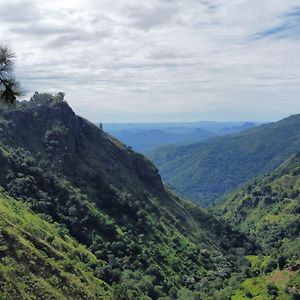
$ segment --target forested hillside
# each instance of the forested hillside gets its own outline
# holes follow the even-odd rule
[[[292,154],[300,150],[300,115],[294,115],[278,122],[259,126],[233,135],[210,139],[204,142],[185,146],[170,146],[158,149],[151,153],[150,157],[158,167],[164,181],[181,193],[198,201],[203,205],[210,205],[217,199],[226,193],[236,188],[241,184],[253,177],[272,170],[277,167]]]
[[[221,205],[223,218],[244,232],[256,239],[266,252],[271,253],[272,251],[281,252],[281,255],[287,256],[286,259],[299,255],[300,243],[300,153],[291,157],[272,173],[253,179],[241,189],[226,197],[225,202]]]
[[[267,283],[275,282],[280,286],[285,286],[293,295],[294,299],[299,299],[300,293],[300,154],[296,154],[291,157],[278,168],[270,174],[262,176],[252,180],[242,188],[227,196],[219,209],[220,215],[227,221],[235,227],[257,241],[261,247],[265,256],[256,257],[254,256],[250,257],[251,262],[257,270],[256,286],[261,289],[260,294],[265,290]],[[252,279],[245,283],[248,289],[255,289],[255,281]]]
[[[86,272],[87,279],[74,279],[74,288],[68,285],[62,298],[81,298],[80,294],[76,294],[80,286],[79,280],[84,281],[83,287],[90,290],[95,282],[101,282],[100,294],[111,293],[113,299],[186,299],[187,295],[195,297],[205,298],[222,293],[223,288],[231,286],[230,279],[238,274],[242,275],[246,261],[240,252],[251,253],[256,249],[244,235],[232,230],[227,226],[195,205],[179,198],[164,188],[157,170],[148,159],[134,152],[92,124],[80,117],[76,116],[60,94],[54,96],[36,93],[30,101],[17,103],[15,108],[2,108],[0,115],[0,163],[1,167],[0,184],[10,196],[26,204],[32,212],[24,210],[24,214],[35,220],[35,226],[13,213],[14,201],[9,198],[3,198],[11,211],[1,226],[3,246],[11,248],[20,245],[25,257],[30,257],[28,247],[32,248],[32,253],[37,253],[31,264],[21,261],[23,266],[20,278],[27,277],[30,285],[28,295],[39,296],[45,284],[49,284],[49,288],[44,292],[55,295],[61,284],[59,274],[65,272],[63,259],[57,263],[47,251],[53,241],[57,243],[57,258],[64,249],[57,229],[53,224],[45,225],[36,214],[43,214],[48,221],[58,223],[71,243],[79,243],[88,248],[87,253],[93,263],[79,266],[78,272]],[[10,260],[12,265],[11,273],[5,266],[2,275],[5,279],[0,285],[3,292],[8,285],[12,291],[14,287],[13,278],[17,271],[15,266],[24,255],[5,250],[1,257],[3,266]],[[46,262],[62,268],[55,272],[49,282],[47,278],[42,282],[34,271],[39,256],[44,257]],[[98,292],[94,289],[88,296],[93,299]],[[42,249],[31,240],[35,238],[42,244]],[[19,291],[24,291],[25,287],[16,282]],[[39,270],[44,268],[44,262],[39,260]],[[52,232],[51,240],[44,231]],[[15,241],[10,241],[10,235],[15,236]],[[48,228],[43,231],[39,224]],[[72,269],[70,273],[75,274],[76,270]],[[83,246],[76,244],[81,250]],[[24,227],[31,226],[30,230]]]

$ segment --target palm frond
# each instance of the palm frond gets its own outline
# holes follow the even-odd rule
[[[15,104],[17,97],[23,95],[23,92],[20,83],[14,79],[12,72],[13,72],[13,59],[15,55],[9,47],[4,45],[0,45],[0,103],[7,105],[11,105]]]
[[[17,97],[21,96],[24,94],[22,89],[20,83],[14,79],[5,79],[7,80],[2,80],[3,86],[2,90],[0,90],[0,102],[7,105],[14,105],[16,101]]]
[[[0,46],[0,72],[9,72],[12,70],[13,66],[13,59],[15,56],[14,52],[7,46],[1,45]]]

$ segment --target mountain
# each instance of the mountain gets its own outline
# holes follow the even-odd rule
[[[150,153],[149,156],[155,163],[158,167],[164,181],[181,193],[198,201],[203,205],[210,205],[217,199],[226,193],[234,189],[251,178],[269,171],[277,167],[292,154],[298,152],[300,148],[300,115],[294,115],[278,122],[258,126],[239,133],[222,137],[212,138],[204,142],[183,146],[169,146],[158,149]]]
[[[222,135],[240,131],[254,127],[261,124],[262,123],[256,122],[235,122],[231,121],[227,122],[207,121],[199,121],[201,122],[196,122],[196,127],[204,129],[214,133],[214,134],[218,135]]]
[[[144,156],[135,152],[96,126],[75,114],[60,94],[55,96],[36,93],[30,101],[22,101],[12,108],[2,108],[0,112],[0,184],[4,190],[1,195],[0,211],[3,218],[0,223],[1,237],[1,248],[0,291],[6,295],[5,299],[16,299],[14,292],[25,295],[24,299],[102,299],[187,299],[194,297],[208,299],[231,285],[237,273],[244,277],[243,269],[246,262],[243,254],[256,252],[256,246],[244,236],[194,204],[180,198],[165,188],[155,166]]]
[[[225,197],[224,203],[219,206],[219,214],[232,225],[257,241],[262,248],[266,256],[260,259],[260,266],[257,258],[252,257],[252,261],[260,271],[260,281],[265,282],[275,280],[281,280],[284,286],[289,282],[290,288],[293,288],[295,296],[297,294],[294,299],[299,299],[300,293],[300,183],[300,154],[296,154],[291,157],[273,172],[251,180],[240,189]],[[279,270],[273,271],[278,266]]]

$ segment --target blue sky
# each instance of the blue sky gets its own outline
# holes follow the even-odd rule
[[[18,0],[0,1],[0,35],[2,41],[11,44],[17,54],[16,74],[27,90],[27,98],[35,91],[56,92],[62,90],[67,94],[66,98],[76,112],[93,121],[109,122],[227,120],[246,120],[267,121],[276,120],[291,114],[300,112],[300,0],[225,0],[154,0],[148,1],[122,0],[62,0],[58,1]]]

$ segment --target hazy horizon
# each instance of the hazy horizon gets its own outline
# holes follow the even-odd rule
[[[207,120],[199,120],[197,121],[178,121],[180,122],[172,121],[168,122],[160,121],[146,122],[140,121],[134,122],[136,121],[128,122],[98,122],[108,125],[114,125],[114,124],[118,125],[118,124],[122,125],[125,124],[123,125],[129,124],[127,125],[138,124],[182,124],[188,124],[207,123],[224,123],[243,124],[248,122],[251,123],[260,124],[261,122],[251,121],[233,121],[229,120],[225,121]],[[264,122],[263,123],[267,123],[269,122]]]

